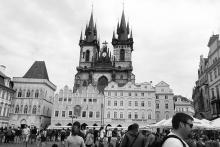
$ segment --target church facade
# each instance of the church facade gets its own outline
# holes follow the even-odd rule
[[[113,48],[111,52],[106,41],[100,46],[100,42],[97,36],[97,30],[96,25],[93,20],[93,13],[92,13],[84,34],[81,32],[79,43],[80,49],[80,55],[79,64],[77,67],[77,72],[75,76],[74,86],[72,91],[66,86],[56,94],[54,101],[51,125],[71,125],[72,122],[78,121],[82,124],[91,126],[92,125],[104,126],[109,125],[114,127],[119,126],[127,127],[129,125],[136,122],[142,126],[153,123],[162,119],[166,116],[171,116],[174,114],[173,101],[173,93],[168,84],[167,85],[164,81],[166,92],[162,92],[157,89],[163,89],[164,85],[159,84],[153,87],[152,82],[145,82],[139,84],[135,83],[135,75],[132,73],[133,69],[132,63],[133,41],[132,31],[129,27],[129,23],[125,21],[125,15],[123,10],[120,23],[117,24],[117,29],[113,32],[112,41],[111,43]],[[156,119],[155,113],[156,111],[156,95],[161,95],[163,100],[157,100],[157,101],[163,105],[169,105],[169,107],[161,106],[163,109],[157,110],[160,117]],[[165,100],[162,96],[167,95],[169,98]]]

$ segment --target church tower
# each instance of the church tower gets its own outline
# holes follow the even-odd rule
[[[117,72],[116,77],[118,83],[122,83],[122,84],[127,82],[130,81],[134,82],[135,78],[133,74],[132,73],[133,68],[132,65],[132,59],[133,43],[133,39],[132,32],[129,27],[129,23],[128,21],[126,26],[126,24],[124,10],[122,12],[121,20],[120,25],[118,21],[117,28],[117,37],[114,30],[113,33],[112,41],[113,49],[113,56],[115,56],[115,65],[118,69],[122,69]]]
[[[93,11],[91,14],[90,20],[88,25],[86,25],[85,33],[85,37],[83,39],[82,31],[81,33],[79,42],[80,50],[80,56],[79,67],[86,68],[84,67],[88,68],[91,67],[92,62],[96,55],[99,51],[99,42],[97,38],[97,33],[96,24],[94,24],[93,17]]]

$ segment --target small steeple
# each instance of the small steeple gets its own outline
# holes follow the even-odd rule
[[[119,23],[118,21],[117,28],[117,34],[121,33],[120,32],[119,27]]]
[[[122,11],[122,15],[119,29],[117,29],[118,39],[121,40],[127,40],[128,38],[128,33],[126,24],[124,10]]]
[[[129,22],[127,22],[127,32],[129,35],[129,30],[130,30],[129,26]]]
[[[133,38],[132,30],[131,29],[130,38]]]
[[[113,35],[112,39],[115,39],[115,31],[113,31]]]
[[[89,23],[89,27],[91,30],[94,26],[93,16],[93,12],[91,12],[91,15]]]
[[[83,40],[82,36],[82,32],[81,30],[80,40]]]

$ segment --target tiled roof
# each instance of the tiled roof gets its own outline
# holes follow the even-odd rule
[[[31,67],[23,77],[23,78],[27,78],[40,79],[45,79],[49,80],[49,79],[45,63],[44,61],[35,61],[33,65]]]

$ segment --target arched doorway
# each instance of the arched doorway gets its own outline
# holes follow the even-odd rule
[[[116,126],[118,127],[123,127],[120,125],[120,124]]]
[[[108,80],[105,76],[101,76],[98,80],[98,82],[97,89],[98,89],[100,93],[104,93],[104,89],[108,84]]]
[[[59,123],[55,124],[55,126],[62,126],[60,125],[62,124]]]
[[[72,123],[68,123],[67,126],[72,126]]]
[[[27,121],[24,119],[23,118],[20,122],[21,126],[21,128],[23,128],[27,125]]]

